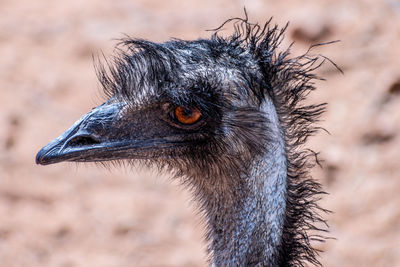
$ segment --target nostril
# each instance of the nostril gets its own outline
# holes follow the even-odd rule
[[[91,145],[100,144],[101,142],[90,136],[77,136],[73,138],[68,142],[68,146],[74,147],[78,147]]]

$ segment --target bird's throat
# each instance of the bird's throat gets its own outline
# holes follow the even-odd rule
[[[212,256],[212,264],[216,266],[277,266],[282,236],[286,206],[287,174],[287,163],[284,138],[280,128],[277,115],[272,103],[266,102],[262,108],[268,114],[269,122],[268,128],[271,134],[271,139],[268,145],[268,150],[263,154],[253,159],[245,175],[238,178],[234,188],[227,193],[218,192],[212,202],[206,205],[210,234],[210,252]]]

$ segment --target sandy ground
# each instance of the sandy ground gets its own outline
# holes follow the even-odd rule
[[[191,39],[210,36],[205,30],[214,28],[229,17],[243,15],[243,5],[247,8],[251,20],[262,22],[273,16],[273,21],[282,26],[290,20],[286,44],[296,40],[294,54],[303,53],[312,43],[341,39],[340,43],[316,49],[333,60],[345,71],[343,76],[328,63],[317,72],[328,80],[317,84],[319,88],[311,97],[314,101],[330,103],[322,124],[331,134],[321,133],[310,141],[310,147],[322,152],[323,168],[314,172],[329,193],[320,204],[334,212],[328,216],[332,236],[337,238],[317,246],[325,251],[321,256],[322,263],[327,266],[400,266],[400,67],[400,2],[395,0],[372,0],[310,1],[304,0],[266,1],[126,1],[122,0],[104,1],[56,1],[0,0],[0,267],[23,266],[205,266],[205,245],[202,240],[203,226],[188,193],[165,177],[149,171],[113,168],[109,170],[93,165],[60,164],[44,167],[34,165],[35,153],[45,144],[71,125],[76,119],[103,100],[92,66],[92,54],[112,55],[116,39],[126,34],[161,42],[172,37]]]

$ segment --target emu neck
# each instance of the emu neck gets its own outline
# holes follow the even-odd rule
[[[210,231],[210,246],[213,266],[278,266],[279,248],[281,242],[286,204],[286,190],[287,166],[284,141],[278,118],[273,104],[269,100],[261,106],[269,120],[268,127],[271,137],[267,150],[264,154],[254,158],[247,172],[241,177],[237,177],[235,186],[228,193],[218,192],[212,200],[206,206]]]

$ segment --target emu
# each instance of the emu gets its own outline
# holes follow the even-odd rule
[[[263,25],[251,23],[245,18],[232,18],[215,30],[210,38],[191,41],[173,39],[164,43],[156,43],[140,39],[125,38],[118,46],[117,56],[103,64],[95,64],[98,77],[108,100],[84,115],[70,128],[39,151],[35,163],[45,165],[64,161],[75,162],[98,162],[127,160],[131,163],[156,166],[161,171],[169,171],[192,191],[206,220],[209,260],[210,266],[304,266],[309,263],[319,266],[318,251],[310,244],[312,239],[324,240],[320,231],[326,231],[324,219],[318,214],[323,210],[316,203],[323,192],[319,183],[310,176],[309,171],[316,161],[316,153],[304,148],[305,141],[319,129],[315,124],[325,108],[325,104],[309,105],[303,104],[307,94],[315,89],[314,80],[319,78],[314,72],[324,60],[307,52],[301,56],[291,57],[289,49],[278,51],[287,27],[271,26],[271,19]],[[224,38],[218,31],[228,22],[233,23],[234,33]]]

